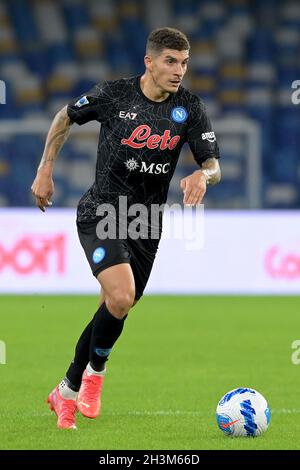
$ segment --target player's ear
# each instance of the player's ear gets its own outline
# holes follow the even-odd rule
[[[151,71],[152,71],[152,61],[151,56],[147,55],[144,57],[144,61],[145,67]]]

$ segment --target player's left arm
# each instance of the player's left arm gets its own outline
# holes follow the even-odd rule
[[[185,205],[189,205],[193,206],[201,203],[206,192],[207,185],[213,185],[219,183],[221,179],[221,172],[219,164],[218,159],[214,157],[210,157],[202,163],[201,168],[197,170],[190,175],[182,179],[180,183],[181,188],[184,194],[183,202]]]
[[[182,179],[180,183],[181,188],[184,194],[183,203],[186,205],[192,205],[200,204],[206,192],[207,185],[217,184],[221,178],[221,172],[219,164],[219,149],[213,129],[203,101],[198,96],[193,96],[189,103],[189,116],[187,134],[187,141],[189,145],[196,163],[199,165],[199,169],[195,171],[190,175]]]

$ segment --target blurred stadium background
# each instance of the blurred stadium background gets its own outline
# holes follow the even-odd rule
[[[26,0],[0,0],[0,85],[6,84],[6,103],[0,95],[0,331],[1,418],[0,422],[1,448],[10,449],[138,449],[255,449],[299,448],[299,370],[299,354],[291,361],[292,348],[300,327],[299,307],[300,279],[300,162],[300,106],[292,103],[292,82],[300,79],[300,4],[298,0]],[[75,207],[80,197],[94,179],[98,125],[74,126],[56,165],[54,179],[56,188],[53,207],[44,214],[34,207],[30,189],[43,150],[46,134],[54,114],[69,101],[103,80],[142,73],[145,41],[150,29],[166,25],[182,29],[191,41],[191,61],[185,84],[204,99],[213,122],[221,150],[222,182],[215,187],[209,187],[205,199],[205,238],[202,250],[188,249],[184,239],[163,240],[146,292],[165,295],[145,297],[134,309],[110,360],[103,400],[104,405],[101,420],[91,423],[78,417],[81,433],[61,434],[56,430],[54,417],[45,408],[44,400],[52,386],[62,377],[71,358],[76,340],[96,307],[98,296],[57,296],[48,294],[98,294],[98,284],[91,274],[78,240],[75,225]],[[229,440],[218,431],[214,416],[217,402],[225,392],[239,386],[257,388],[269,401],[272,414],[270,432],[256,440]],[[182,202],[179,179],[196,169],[189,148],[184,148],[170,189],[169,202]],[[279,298],[273,294],[297,294]]]
[[[145,41],[150,30],[161,25],[171,25],[185,31],[191,41],[191,62],[185,85],[204,99],[218,133],[222,155],[223,182],[207,193],[206,206],[214,208],[298,208],[300,204],[300,170],[299,159],[300,137],[300,109],[291,102],[291,82],[300,77],[300,5],[298,1],[259,0],[255,1],[241,0],[143,0],[61,0],[1,0],[0,5],[0,77],[6,84],[6,105],[0,105],[0,206],[32,206],[32,198],[29,189],[42,152],[47,126],[41,128],[41,120],[52,119],[55,113],[72,98],[86,91],[94,84],[104,79],[113,79],[142,73]],[[56,171],[55,207],[75,206],[78,198],[93,179],[96,143],[88,139],[79,143],[75,138],[66,144]],[[182,200],[178,182],[180,177],[187,174],[194,164],[188,149],[183,152],[170,192],[170,201]],[[254,147],[258,162],[255,168],[249,168],[247,159],[249,155],[248,139]],[[247,193],[249,179],[256,195]],[[31,127],[42,132],[29,133]],[[237,122],[242,130],[238,131]]]
[[[83,93],[102,80],[143,73],[143,61],[146,37],[153,28],[168,25],[184,30],[191,42],[191,59],[184,85],[204,99],[221,148],[222,183],[206,191],[205,204],[207,226],[205,252],[201,264],[203,271],[199,273],[196,257],[186,255],[184,262],[194,263],[196,279],[201,273],[202,280],[190,290],[209,292],[214,290],[216,273],[207,269],[213,253],[216,261],[223,258],[232,266],[232,277],[227,275],[225,261],[218,277],[226,292],[259,292],[276,290],[299,292],[300,268],[296,209],[300,208],[300,107],[292,103],[292,82],[300,78],[300,5],[298,1],[258,0],[142,0],[1,0],[0,5],[0,78],[6,86],[6,103],[0,104],[0,204],[3,208],[0,253],[1,288],[11,290],[17,276],[23,292],[28,288],[26,279],[43,274],[36,285],[46,283],[45,272],[49,274],[50,266],[38,257],[39,249],[55,257],[52,290],[63,290],[64,286],[55,276],[76,270],[78,259],[71,261],[70,252],[80,248],[74,228],[74,210],[79,199],[93,181],[99,128],[97,123],[74,127],[56,165],[54,205],[45,217],[34,208],[30,189],[43,149],[46,135],[54,114],[73,98]],[[197,168],[187,145],[183,150],[169,193],[169,203],[183,201],[178,181]],[[158,292],[171,291],[164,283],[167,276],[167,270],[164,278],[152,276],[149,289]],[[173,252],[183,253],[184,247],[168,243],[161,249],[171,260]],[[69,208],[60,219],[54,209]],[[161,273],[167,266],[162,262],[155,271]],[[9,212],[14,207],[23,208],[23,213]],[[185,293],[184,281],[178,277],[177,282]],[[46,236],[56,230],[50,241]],[[90,279],[87,265],[84,274]],[[78,281],[73,275],[74,290]],[[210,276],[209,286],[203,281]],[[236,218],[244,210],[243,218]],[[262,210],[266,217],[258,217]],[[82,252],[82,264],[86,263]]]

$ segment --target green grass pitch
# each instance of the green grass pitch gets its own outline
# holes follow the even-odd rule
[[[47,395],[63,376],[72,358],[76,340],[97,307],[97,298],[86,296],[1,296],[0,301],[1,320],[0,339],[6,343],[6,364],[0,364],[0,449],[143,449],[178,450],[195,449],[300,449],[300,366],[292,363],[292,342],[300,337],[300,297],[221,297],[183,296],[165,297],[145,296],[129,315],[122,335],[112,352],[104,385],[102,416],[95,420],[89,420],[77,415],[78,430],[57,430],[55,414],[51,413],[45,403]],[[231,438],[222,434],[216,425],[215,410],[218,401],[229,389],[247,385],[258,390],[267,398],[271,409],[271,421],[269,429],[263,436],[256,438]]]

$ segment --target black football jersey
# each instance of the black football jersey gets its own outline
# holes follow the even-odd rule
[[[140,76],[112,81],[107,81],[94,87],[84,95],[73,100],[68,106],[68,114],[72,122],[82,125],[90,121],[95,120],[101,123],[98,148],[95,182],[79,201],[76,219],[80,222],[95,219],[97,207],[103,203],[109,203],[118,208],[119,196],[126,196],[128,206],[139,203],[149,207],[153,204],[161,204],[166,203],[169,184],[175,169],[183,143],[188,142],[196,162],[200,165],[209,157],[219,158],[218,145],[202,100],[181,86],[176,93],[170,94],[165,101],[157,102],[148,99],[143,93],[140,87]]]

